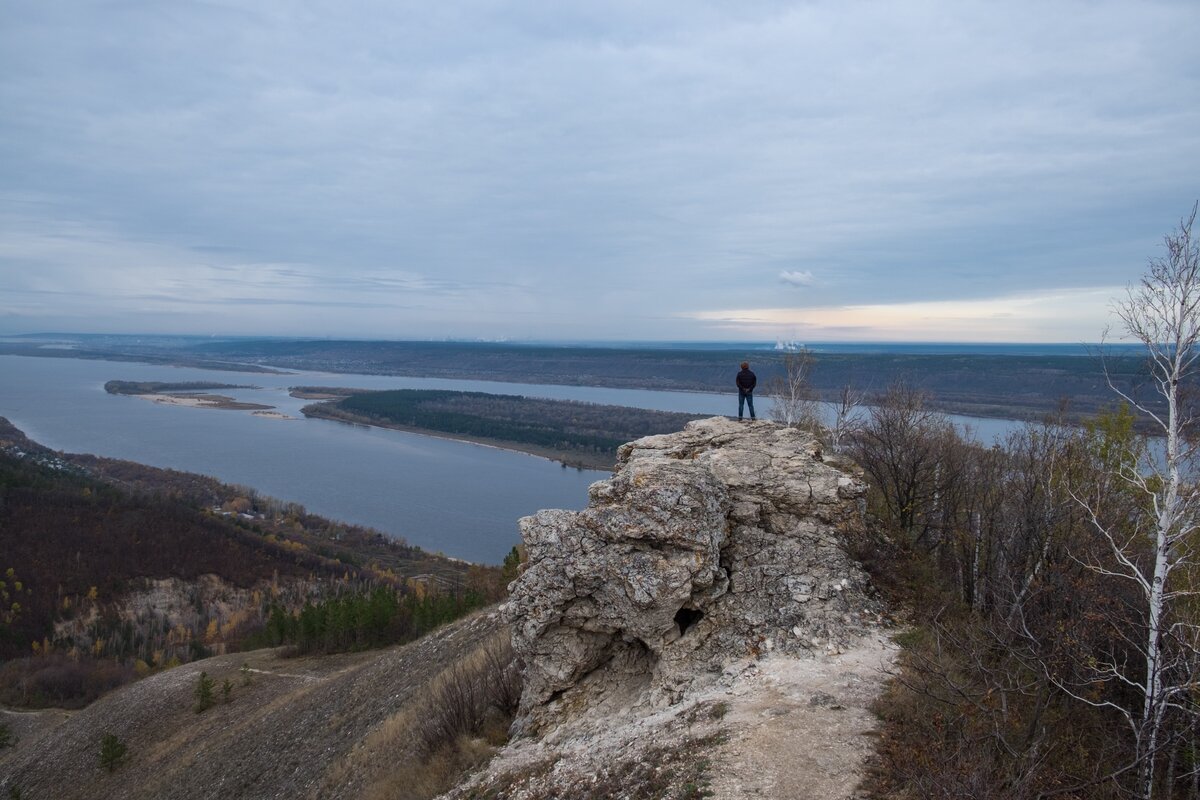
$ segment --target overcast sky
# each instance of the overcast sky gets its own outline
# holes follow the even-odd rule
[[[6,2],[0,25],[0,332],[156,332],[422,338],[1093,341],[1108,320],[1110,300],[1138,276],[1200,191],[1200,2],[1176,2],[854,2],[502,2],[66,1]]]

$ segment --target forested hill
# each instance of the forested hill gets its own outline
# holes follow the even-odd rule
[[[618,406],[487,393],[434,390],[358,391],[338,400],[306,406],[303,414],[396,428],[445,433],[460,438],[517,449],[581,466],[609,469],[614,465],[619,445],[649,435],[673,432],[700,416]]]
[[[36,704],[85,702],[110,684],[130,678],[135,667],[146,671],[252,643],[277,643],[294,639],[286,616],[314,602],[316,612],[336,598],[346,610],[361,606],[348,600],[385,590],[389,630],[402,639],[417,629],[395,621],[396,613],[425,615],[416,627],[433,622],[432,615],[448,613],[502,597],[504,580],[499,569],[472,565],[428,553],[369,530],[335,523],[306,513],[303,508],[196,475],[101,458],[58,453],[37,445],[0,417],[0,702]],[[373,644],[380,636],[355,638],[351,619],[337,635],[315,647],[351,648]],[[467,598],[469,603],[434,603],[434,597]],[[279,630],[267,631],[269,616]]]

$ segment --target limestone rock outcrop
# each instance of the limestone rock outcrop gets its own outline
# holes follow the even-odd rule
[[[691,423],[680,433],[642,438],[621,448],[613,478],[592,484],[588,508],[577,512],[550,509],[522,519],[519,526],[528,552],[527,567],[513,585],[506,615],[513,628],[513,644],[525,664],[525,688],[515,730],[534,734],[577,709],[607,702],[627,704],[635,695],[670,703],[691,681],[733,659],[766,652],[834,652],[877,619],[879,608],[864,571],[843,552],[844,537],[862,528],[864,485],[852,465],[823,457],[819,442],[809,434],[766,422],[743,423],[716,416]]]

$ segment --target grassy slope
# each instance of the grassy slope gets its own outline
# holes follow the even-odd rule
[[[449,666],[466,660],[492,637],[506,635],[493,613],[482,613],[445,627],[413,644],[370,653],[282,660],[270,650],[206,659],[163,672],[115,692],[64,719],[62,712],[49,712],[40,725],[27,719],[16,748],[0,751],[0,785],[19,786],[23,800],[81,800],[99,797],[120,800],[163,798],[354,798],[394,796],[391,787],[404,784],[407,772],[419,772],[412,734],[431,680]],[[111,775],[98,768],[99,738],[109,732],[128,744],[128,761]],[[218,704],[201,715],[193,712],[193,690],[202,669],[216,679]],[[233,684],[231,703],[221,704],[219,688],[227,677]],[[243,686],[239,667],[245,661],[255,670],[250,686]]]

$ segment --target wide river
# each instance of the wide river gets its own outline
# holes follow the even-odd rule
[[[73,359],[0,356],[0,414],[41,444],[66,452],[88,453],[209,475],[225,482],[242,484],[285,501],[300,503],[313,513],[378,529],[429,550],[473,561],[496,564],[518,540],[517,519],[543,508],[583,508],[588,486],[608,473],[563,467],[558,463],[525,454],[427,436],[299,417],[299,408],[309,402],[288,397],[289,386],[314,385],[366,388],[445,388],[577,400],[701,414],[728,414],[736,410],[736,395],[650,391],[304,372],[274,375]],[[218,390],[220,394],[269,405],[296,419],[280,420],[240,411],[192,408],[154,403],[141,398],[106,394],[102,384],[113,379],[136,381],[205,381],[259,386],[254,390]],[[954,418],[973,427],[980,438],[988,441],[1018,424],[1004,420]],[[764,417],[770,404],[762,397],[758,411]]]

